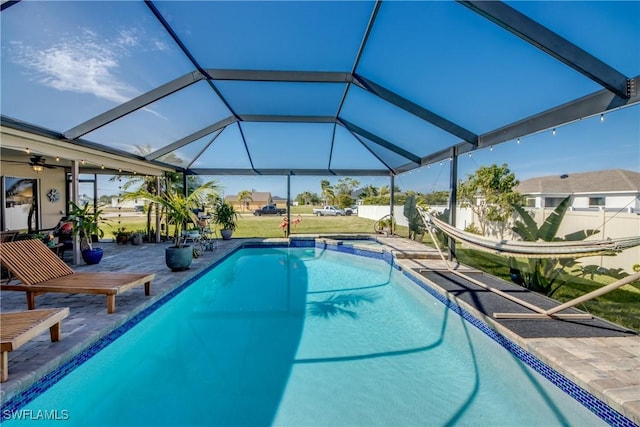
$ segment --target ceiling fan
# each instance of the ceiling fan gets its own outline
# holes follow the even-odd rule
[[[52,169],[57,167],[56,165],[52,165],[46,164],[46,160],[43,156],[39,155],[33,155],[30,159],[30,163],[29,163],[34,171],[39,172],[40,172],[46,168]]]

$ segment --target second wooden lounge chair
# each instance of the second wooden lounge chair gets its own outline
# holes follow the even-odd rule
[[[8,353],[18,348],[27,342],[33,339],[49,329],[51,341],[56,342],[62,338],[61,327],[61,321],[70,315],[69,308],[58,308],[53,309],[0,313],[0,348],[1,352],[0,367],[0,381],[5,382],[8,378]]]
[[[112,314],[115,310],[115,298],[118,294],[143,284],[145,289],[145,295],[150,295],[150,285],[156,274],[145,273],[75,272],[61,260],[42,242],[36,239],[2,243],[0,247],[0,262],[16,277],[23,283],[17,284],[1,284],[0,289],[5,290],[26,292],[27,305],[30,310],[35,308],[35,296],[43,293],[52,292],[64,293],[103,294],[107,296],[107,312]]]

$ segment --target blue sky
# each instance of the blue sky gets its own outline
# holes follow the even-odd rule
[[[478,134],[602,89],[597,84],[454,2],[392,2],[384,2],[356,72]],[[22,2],[2,12],[2,61],[1,102],[2,114],[62,132],[120,104],[195,69],[142,2],[52,2]],[[215,2],[156,2],[160,11],[204,68],[216,68],[350,71],[372,8],[372,2]],[[606,113],[604,122],[593,116],[558,128],[555,136],[548,130],[476,152],[459,158],[459,175],[463,178],[481,165],[507,163],[519,178],[616,168],[640,171],[640,106]],[[239,136],[242,131],[256,167],[283,168],[296,164],[311,168],[326,168],[330,152],[334,153],[332,167],[368,168],[377,163],[370,150],[395,167],[406,161],[366,140],[359,142],[339,127],[334,148],[331,144],[332,125],[276,126],[270,123],[247,123],[226,127],[209,149],[210,135],[176,151],[180,164],[188,164],[202,152],[194,167],[248,167],[250,161]],[[511,6],[527,14],[631,78],[640,75],[640,1],[614,2],[509,2]],[[84,136],[89,140],[130,152],[142,147],[151,152],[230,115],[228,107],[201,81]],[[216,86],[231,108],[241,114],[334,115],[346,85],[216,81]],[[355,87],[349,88],[340,116],[422,157],[459,139]],[[396,184],[404,190],[428,191],[447,189],[449,172],[446,160],[396,177]],[[219,179],[227,195],[246,189],[286,196],[286,177],[235,177]],[[335,183],[339,177],[292,177],[292,196],[304,191],[320,192],[320,179],[327,178]],[[359,178],[363,185],[389,185],[389,178]],[[118,191],[106,184],[101,191]]]

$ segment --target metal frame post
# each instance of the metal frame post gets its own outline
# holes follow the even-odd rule
[[[455,227],[456,225],[457,190],[458,172],[458,155],[457,148],[453,146],[450,167],[450,182],[449,205],[449,224]],[[452,260],[456,258],[455,251],[455,240],[449,237],[449,259]]]
[[[287,229],[287,238],[290,234],[290,225],[291,227],[290,211],[291,201],[290,203],[291,197],[291,174],[290,172],[287,176]]]
[[[72,160],[71,175],[71,199],[77,206],[79,203],[79,164],[80,164],[78,160]],[[77,266],[80,262],[81,257],[80,242],[80,238],[77,234],[73,239],[73,264]]]
[[[390,215],[392,220],[391,223],[391,235],[392,237],[395,233],[395,219],[394,215],[395,197],[395,175],[391,172],[390,179]]]

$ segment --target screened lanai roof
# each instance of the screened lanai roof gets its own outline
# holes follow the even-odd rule
[[[265,2],[185,1],[61,2],[23,1],[2,3],[2,126],[46,134],[76,146],[86,145],[204,175],[260,174],[271,175],[394,175],[453,156],[638,103],[640,2],[543,2],[333,1]]]

